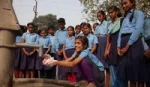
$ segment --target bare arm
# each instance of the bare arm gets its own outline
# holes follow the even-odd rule
[[[48,54],[50,51],[50,46],[45,53],[46,54]]]
[[[94,44],[91,50],[91,53],[94,53],[96,51],[97,45],[98,44]]]
[[[65,45],[63,45],[63,50],[62,48],[64,58],[65,60],[68,59],[65,52]]]
[[[58,61],[57,60],[56,65],[64,67],[74,67],[75,66],[82,61],[82,58],[79,57],[74,60],[72,61]],[[67,59],[70,60],[72,60],[72,58]]]

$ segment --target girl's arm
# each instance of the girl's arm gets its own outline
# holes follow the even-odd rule
[[[110,48],[109,50],[110,46],[110,34],[108,34],[106,42],[106,46],[105,50],[104,57],[107,57],[109,53]]]
[[[28,56],[29,56],[29,53],[24,49],[26,48],[22,48],[23,53]],[[25,43],[25,39],[22,38],[21,41],[21,43]]]
[[[65,52],[65,45],[63,45],[63,50],[62,48],[63,52],[63,55],[65,60],[68,59]]]
[[[50,46],[45,53],[46,54],[48,54],[50,51]]]
[[[74,67],[75,66],[82,61],[82,58],[79,57],[74,60],[72,61],[56,61],[56,63],[55,64],[59,66],[66,67]],[[72,60],[72,58],[67,59],[70,60]]]
[[[98,44],[94,44],[91,50],[91,53],[94,53],[96,51],[97,45]]]
[[[93,44],[94,42],[92,49],[91,48],[91,53],[94,53],[96,50],[98,42],[98,39],[95,35],[93,40],[94,40]]]

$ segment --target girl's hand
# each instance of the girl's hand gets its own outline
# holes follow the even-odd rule
[[[38,52],[39,52],[39,49],[36,48],[35,50]]]
[[[25,55],[30,56],[30,53],[26,52],[25,51]]]
[[[125,54],[128,50],[129,49],[129,45],[127,45],[122,49],[120,51],[122,55],[121,56]]]
[[[120,47],[117,47],[117,52],[119,56],[123,56],[122,55]]]
[[[150,56],[150,49],[149,49],[145,51],[144,54],[149,60]]]
[[[43,65],[48,66],[52,66],[56,65],[57,60],[53,60],[55,59],[52,57],[51,58],[45,59],[42,61]]]
[[[34,54],[36,50],[35,48],[33,51],[29,53],[30,56]]]
[[[59,50],[57,53],[58,56],[61,56],[61,54]]]
[[[108,45],[108,50],[107,48],[104,54],[105,59],[106,58],[109,58],[109,56],[111,44]]]
[[[43,59],[50,59],[52,57],[48,54],[44,54],[43,57]]]
[[[109,51],[107,50],[105,50],[104,57],[107,58],[109,53]]]

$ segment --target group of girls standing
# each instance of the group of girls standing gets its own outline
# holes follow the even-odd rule
[[[37,48],[22,48],[25,57],[22,57],[21,61],[27,61],[22,63],[21,67],[24,63],[29,65],[25,66],[28,70],[26,72],[26,78],[30,74],[32,78],[34,65],[43,67],[48,69],[54,67],[58,64],[58,78],[61,80],[67,80],[70,82],[79,82],[75,85],[78,86],[82,84],[87,85],[87,87],[128,87],[129,84],[132,87],[144,87],[145,82],[147,87],[150,87],[150,60],[149,62],[150,55],[150,51],[149,47],[150,43],[150,28],[149,26],[150,18],[144,19],[144,12],[135,9],[135,0],[121,0],[121,4],[124,11],[124,16],[122,16],[120,9],[115,6],[111,6],[108,10],[109,15],[111,19],[111,22],[106,20],[105,12],[101,10],[97,12],[97,17],[101,24],[95,23],[93,26],[93,31],[90,24],[84,22],[74,28],[73,26],[65,27],[65,19],[63,18],[58,19],[58,23],[59,27],[55,34],[47,36],[47,31],[42,29],[39,36],[32,32],[31,25],[28,25],[28,29],[26,33],[23,34],[22,38],[22,42],[32,44],[36,43],[37,44],[42,44],[44,47],[44,53],[47,54],[51,53],[50,55],[54,57],[54,59],[47,55],[43,55],[44,59],[42,62],[42,58],[36,57],[38,50]],[[52,40],[51,40],[54,35],[56,37]],[[53,54],[52,52],[52,48],[54,49]],[[53,40],[54,45],[51,44]],[[31,56],[33,58],[27,58]],[[41,70],[38,66],[39,70]],[[130,84],[128,83],[130,80]]]
[[[46,78],[55,79],[56,69],[56,67],[47,67],[42,64],[42,57],[39,57],[38,55],[39,51],[38,48],[33,48],[30,47],[26,48],[17,48],[16,51],[16,56],[14,62],[14,74],[16,78],[36,78],[34,77],[41,78]],[[55,58],[56,58],[55,43],[55,39],[54,28],[52,27],[50,27],[47,29],[43,27],[44,28],[40,29],[38,33],[34,33],[34,24],[32,23],[28,23],[27,26],[27,31],[21,36],[17,36],[16,38],[16,42],[19,43],[24,43],[34,45],[42,45],[43,47],[43,54],[49,54]],[[49,31],[49,35],[48,33]]]

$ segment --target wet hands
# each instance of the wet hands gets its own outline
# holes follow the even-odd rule
[[[43,56],[44,60],[42,61],[43,65],[48,66],[52,66],[56,65],[57,60],[54,60],[54,57],[52,57],[48,54],[46,54]]]

